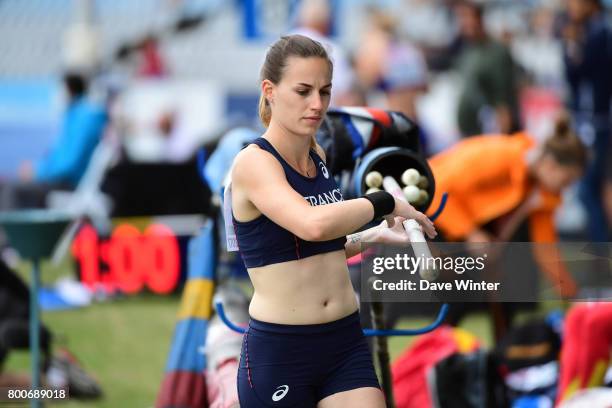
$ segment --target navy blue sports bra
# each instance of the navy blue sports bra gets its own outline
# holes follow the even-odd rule
[[[344,245],[346,241],[344,237],[326,241],[319,241],[315,242],[302,240],[289,231],[276,224],[263,214],[251,221],[243,222],[236,220],[232,211],[232,216],[239,250],[247,268],[257,267],[304,258],[318,254],[344,249]],[[252,142],[261,148],[273,154],[283,167],[287,180],[293,189],[299,193],[313,206],[343,201],[343,197],[337,184],[320,157],[312,149],[309,154],[317,167],[317,177],[309,178],[299,173],[287,163],[267,140],[261,137]]]

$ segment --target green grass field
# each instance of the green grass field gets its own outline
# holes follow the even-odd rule
[[[75,400],[57,405],[69,407],[147,407],[153,406],[162,377],[173,331],[178,299],[147,295],[143,295],[90,306],[82,309],[44,313],[43,320],[58,338],[58,343],[66,345],[78,358],[86,370],[98,379],[105,393],[104,398],[96,401],[81,401]],[[29,371],[29,353],[25,352],[12,353],[5,368],[25,372]]]
[[[177,310],[180,300],[180,296],[158,296],[150,294],[142,294],[94,304],[83,308],[61,311],[43,312],[42,319],[55,335],[54,346],[66,346],[79,360],[87,372],[95,376],[104,391],[104,398],[94,401],[74,400],[50,405],[64,407],[153,407],[163,375],[174,327]],[[73,266],[69,260],[55,267],[48,263],[42,264],[42,280],[45,285],[51,284],[60,277],[72,274]],[[18,351],[10,354],[4,369],[12,372],[29,373],[30,365],[29,353],[25,351]],[[17,271],[25,280],[29,280],[29,265],[25,263]]]
[[[60,344],[65,344],[79,359],[88,372],[94,374],[104,389],[105,395],[103,399],[95,401],[85,401],[73,400],[69,402],[52,405],[64,407],[126,407],[143,408],[153,406],[162,377],[175,322],[175,316],[179,301],[178,297],[162,297],[150,295],[142,295],[93,305],[82,309],[44,313],[43,320],[52,329]],[[6,369],[26,373],[29,369],[29,354],[25,351],[12,353],[7,362]],[[476,315],[466,320],[466,327],[488,343],[488,327],[483,316]],[[396,358],[413,341],[415,337],[395,337],[389,339],[389,347],[392,359]],[[402,321],[400,326],[404,328],[418,327],[428,323],[426,319],[411,319]]]
[[[144,408],[153,406],[162,377],[175,323],[175,317],[180,300],[179,296],[162,297],[149,294],[144,294],[101,303],[95,303],[87,307],[73,310],[48,312],[43,314],[43,320],[56,336],[56,345],[65,345],[77,356],[86,370],[98,379],[104,391],[104,398],[94,401],[73,400],[52,405],[63,407],[125,407]],[[474,314],[465,319],[463,327],[479,337],[486,348],[491,345],[490,326],[484,314]],[[4,370],[25,373],[29,372],[29,354],[25,351],[11,353]],[[389,339],[389,348],[392,360],[402,353],[416,337],[394,337]],[[49,283],[72,268],[67,264],[55,269],[46,264],[43,269],[45,283]],[[429,319],[403,319],[399,326],[403,328],[414,328],[429,324]],[[22,275],[27,276],[27,266],[19,270]]]

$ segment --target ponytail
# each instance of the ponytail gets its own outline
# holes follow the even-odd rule
[[[271,118],[271,110],[268,102],[263,93],[260,96],[259,100],[258,111],[260,119],[262,123],[266,128],[269,126]]]
[[[317,148],[318,144],[316,138],[316,134],[313,134],[311,138],[310,145],[310,149],[317,151]]]
[[[582,169],[586,167],[588,159],[587,149],[580,139],[573,130],[570,117],[567,113],[562,113],[556,120],[552,136],[544,142],[543,151],[544,154],[550,154],[559,164],[569,166],[576,166]]]

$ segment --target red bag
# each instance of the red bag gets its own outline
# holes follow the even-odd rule
[[[429,408],[433,406],[431,396],[428,387],[427,376],[430,369],[435,366],[438,362],[455,353],[467,353],[472,352],[480,348],[480,344],[475,336],[461,329],[453,328],[449,326],[442,326],[437,329],[418,338],[392,365],[393,390],[396,408]]]

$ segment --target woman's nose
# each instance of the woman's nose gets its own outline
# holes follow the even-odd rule
[[[320,95],[316,94],[314,94],[312,99],[311,101],[310,108],[314,110],[321,110],[322,108],[322,99]]]

